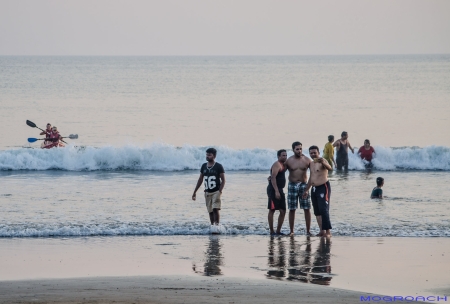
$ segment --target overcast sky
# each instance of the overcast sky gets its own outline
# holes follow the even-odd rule
[[[375,0],[371,1],[359,0],[290,1],[286,0],[223,0],[73,0],[0,0],[0,55],[315,55],[338,54],[401,54],[450,53],[450,0]]]

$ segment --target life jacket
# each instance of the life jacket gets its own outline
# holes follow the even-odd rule
[[[50,141],[54,142],[58,142],[59,141],[61,136],[60,135],[58,131],[54,132],[53,130],[50,134]]]
[[[45,132],[45,135],[46,139],[51,137],[52,130],[47,130],[47,129],[43,132]]]

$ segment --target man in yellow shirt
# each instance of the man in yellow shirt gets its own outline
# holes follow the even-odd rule
[[[328,143],[326,143],[323,152],[323,158],[326,159],[331,167],[332,169],[333,167],[333,163],[335,168],[336,167],[336,163],[334,159],[334,146],[333,148],[334,137],[333,135],[329,135],[328,138]]]

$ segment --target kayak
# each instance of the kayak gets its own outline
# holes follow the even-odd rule
[[[55,142],[45,141],[41,144],[41,148],[44,149],[50,149],[56,147],[65,147],[65,145],[64,144],[60,142]]]

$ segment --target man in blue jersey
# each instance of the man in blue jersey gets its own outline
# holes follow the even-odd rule
[[[223,166],[215,160],[217,152],[215,148],[208,148],[206,151],[206,157],[207,163],[203,164],[200,170],[200,175],[191,200],[196,200],[196,192],[204,182],[205,191],[204,189],[207,210],[209,214],[211,225],[212,225],[211,232],[218,232],[216,226],[218,226],[220,221],[221,200],[221,196],[225,183],[225,172]]]

